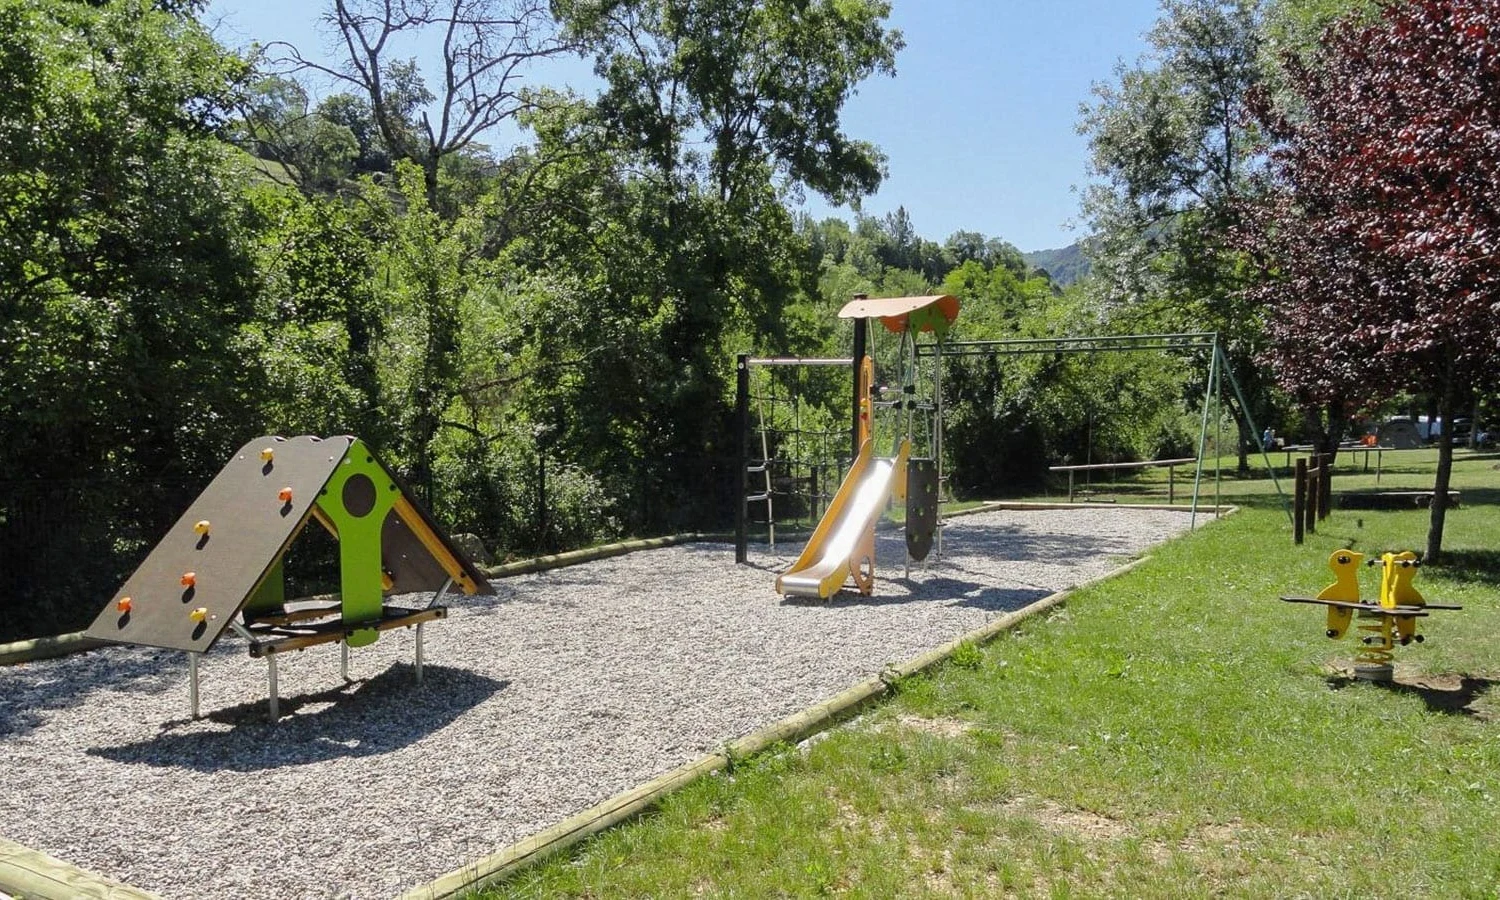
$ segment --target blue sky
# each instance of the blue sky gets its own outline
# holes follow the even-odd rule
[[[876,196],[866,199],[863,211],[880,216],[904,205],[919,233],[938,242],[960,228],[1002,238],[1026,251],[1063,246],[1080,238],[1077,188],[1086,184],[1087,145],[1076,132],[1079,104],[1089,99],[1091,83],[1111,80],[1117,61],[1134,62],[1145,49],[1144,35],[1158,15],[1156,0],[894,0],[890,24],[902,31],[907,44],[897,60],[897,77],[868,80],[845,108],[846,132],[879,145],[889,157],[890,176]],[[302,0],[211,0],[205,19],[224,43],[234,46],[284,39],[309,52],[327,44],[315,27],[321,4]],[[588,63],[563,63],[538,74],[538,81],[587,89],[590,78]],[[804,208],[816,216],[853,216],[812,197]],[[511,135],[493,141],[499,147],[516,139]]]

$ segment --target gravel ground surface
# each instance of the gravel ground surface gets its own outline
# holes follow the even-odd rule
[[[773,593],[773,574],[790,564],[801,546],[751,553],[751,566],[735,566],[729,545],[690,543],[497,582],[498,598],[458,598],[449,619],[427,625],[425,682],[413,685],[411,631],[389,633],[376,644],[351,653],[351,685],[340,682],[338,650],[328,644],[279,661],[282,721],[265,722],[266,668],[228,635],[200,665],[203,719],[188,721],[186,664],[183,654],[122,646],[0,670],[0,836],[169,898],[386,898],[497,850],[613,795],[1048,594],[1093,578],[1188,527],[1186,512],[1092,509],[995,511],[953,519],[945,533],[945,556],[902,579],[900,535],[880,536],[875,597],[840,595],[831,602],[784,602]]]

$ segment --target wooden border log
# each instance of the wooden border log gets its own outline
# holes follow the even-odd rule
[[[159,896],[80,868],[0,837],[0,891],[27,900],[162,900]]]
[[[660,548],[707,539],[708,535],[696,532],[628,541],[577,550],[479,569],[488,578],[504,578],[574,565],[627,554],[635,551]]]
[[[47,636],[0,645],[0,666],[11,665],[61,656],[106,646],[107,642],[86,637],[85,632],[80,631],[51,636]]]

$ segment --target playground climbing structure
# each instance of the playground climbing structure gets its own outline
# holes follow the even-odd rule
[[[940,375],[934,375],[934,400],[924,407],[934,425],[926,442],[929,456],[912,459],[913,424],[921,402],[917,398],[916,336],[927,331],[940,343],[960,309],[956,298],[945,295],[872,300],[859,295],[840,311],[840,317],[854,319],[854,414],[851,426],[853,463],[797,561],[776,579],[776,591],[781,595],[829,598],[851,581],[860,594],[873,593],[875,529],[889,498],[904,500],[907,506],[907,562],[924,559],[934,547],[941,553],[941,524],[938,513],[941,418]],[[875,366],[869,350],[868,319],[875,318],[900,339],[900,388],[895,400],[878,399],[875,390]],[[875,426],[877,409],[895,410],[904,420],[904,429],[897,430],[888,456],[878,452]]]
[[[421,680],[423,623],[446,617],[447,609],[438,602],[452,586],[468,594],[493,594],[490,584],[364,443],[353,436],[284,438],[271,436],[254,439],[239,449],[97,616],[86,634],[99,639],[187,652],[191,713],[198,717],[198,660],[230,629],[247,641],[250,656],[268,660],[269,717],[278,719],[276,655],[334,641],[341,644],[342,668],[347,679],[349,649],[372,645],[383,631],[415,627],[415,674]],[[341,590],[337,600],[288,602],[284,593],[283,558],[297,536],[314,520],[338,541]],[[412,608],[385,603],[388,595],[430,592],[434,594],[426,607]]]

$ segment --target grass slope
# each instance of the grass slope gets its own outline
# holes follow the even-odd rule
[[[1226,494],[1247,504],[1242,512],[1164,547],[1135,571],[1077,594],[1065,607],[902,687],[896,699],[808,744],[762,755],[676,794],[646,817],[613,830],[481,897],[848,896],[872,897],[1103,896],[1493,896],[1500,879],[1500,702],[1487,691],[1500,672],[1493,636],[1500,632],[1500,477],[1494,457],[1466,457],[1455,468],[1465,506],[1448,514],[1449,565],[1423,568],[1415,584],[1430,601],[1464,603],[1463,612],[1435,613],[1421,625],[1428,642],[1398,649],[1396,686],[1350,683],[1344,676],[1356,645],[1324,639],[1321,608],[1277,602],[1280,593],[1313,593],[1328,582],[1328,553],[1346,545],[1369,553],[1424,545],[1427,512],[1335,512],[1302,547],[1293,548],[1287,519],[1265,483],[1225,483]],[[1405,456],[1379,487],[1431,485],[1427,458]],[[1370,476],[1341,476],[1335,491],[1375,487]],[[1375,570],[1361,583],[1373,593]]]

